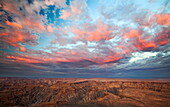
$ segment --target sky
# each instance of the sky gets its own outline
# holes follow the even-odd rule
[[[0,77],[29,77],[36,78],[40,77],[59,78],[145,78],[170,78],[170,0],[0,0]]]

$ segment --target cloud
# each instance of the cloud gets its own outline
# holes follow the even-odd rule
[[[136,53],[132,53],[132,56],[130,60],[129,61],[130,63],[135,62],[139,62],[143,60],[148,59],[148,58],[157,56],[158,52],[145,52],[139,53],[141,52],[134,52]]]
[[[61,8],[62,7],[66,7],[66,0],[45,0],[45,4],[48,5],[56,5],[60,7]]]
[[[169,33],[170,33],[169,26],[169,11],[167,11],[167,7],[160,3],[155,1],[158,6],[151,6],[146,2],[140,4],[135,1],[131,1],[129,0],[123,3],[119,0],[113,1],[106,0],[102,1],[72,0],[69,5],[66,4],[66,0],[51,0],[39,1],[35,0],[30,3],[26,1],[12,0],[3,0],[0,4],[2,4],[2,11],[0,14],[0,19],[3,19],[0,23],[0,53],[3,57],[0,58],[3,62],[8,65],[8,62],[14,63],[16,62],[22,65],[22,63],[31,66],[36,65],[41,68],[45,67],[49,71],[53,72],[56,70],[63,71],[60,69],[72,69],[71,72],[75,69],[83,69],[83,73],[85,70],[94,69],[90,72],[98,72],[94,70],[102,71],[107,68],[109,72],[113,70],[116,72],[122,69],[135,69],[161,67],[169,66],[167,65],[169,57],[169,48],[168,48],[170,40]],[[161,9],[163,6],[165,10]],[[81,72],[75,71],[79,73]]]
[[[113,28],[112,30],[111,26],[104,24],[99,24],[95,26],[94,30],[90,30],[90,31],[87,30],[73,29],[73,33],[76,33],[74,34],[78,36],[73,37],[76,39],[85,40],[83,39],[90,41],[95,41],[108,40],[114,37],[112,37]]]
[[[48,32],[53,32],[53,28],[49,25],[47,27]]]
[[[165,25],[170,26],[170,14],[159,14],[155,17],[157,17],[157,23],[161,25]]]
[[[85,11],[86,13],[86,8],[87,4],[86,6],[86,0],[80,0],[82,1],[76,0],[75,0],[71,2],[70,7],[66,9],[61,11],[61,15],[60,18],[66,20],[76,20],[74,19],[80,20],[80,18],[85,17],[81,15],[84,15]]]
[[[7,58],[12,59],[17,62],[26,63],[42,63],[39,61],[34,59],[21,57],[15,56],[7,56]]]
[[[13,22],[6,21],[6,24],[10,26],[16,27],[21,29],[22,28],[23,28],[21,25]]]

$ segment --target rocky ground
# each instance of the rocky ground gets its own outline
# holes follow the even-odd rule
[[[29,106],[38,107],[170,107],[170,81],[156,80],[158,81],[152,80],[144,80],[122,79],[99,79],[101,78],[95,79],[37,79],[15,78],[0,78],[0,107],[12,107],[10,106],[18,107],[31,107]]]

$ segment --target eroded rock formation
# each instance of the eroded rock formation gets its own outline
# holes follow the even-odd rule
[[[13,78],[0,78],[0,107],[22,106],[22,107],[26,106],[43,107],[136,107],[170,107],[170,82],[161,81],[157,81],[127,80],[115,80],[87,79],[35,79]]]

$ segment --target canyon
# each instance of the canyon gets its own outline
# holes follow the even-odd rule
[[[118,79],[92,78],[88,79],[82,78],[43,78],[39,79],[21,78],[12,78],[0,77],[0,107],[58,107],[170,107],[170,80],[162,80],[130,79]]]

